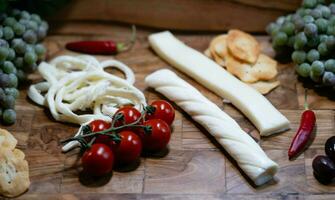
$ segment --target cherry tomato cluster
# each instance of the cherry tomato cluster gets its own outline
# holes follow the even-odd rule
[[[171,134],[171,130],[170,127],[173,122],[175,116],[175,112],[172,106],[167,101],[161,100],[157,100],[145,108],[143,113],[131,106],[126,106],[119,109],[112,118],[112,122],[108,122],[101,120],[94,120],[88,125],[89,129],[88,133],[86,133],[85,141],[89,144],[81,159],[84,172],[94,176],[100,176],[111,172],[113,168],[114,164],[119,166],[131,164],[139,160],[142,151],[151,152],[158,152],[164,150],[169,142]]]

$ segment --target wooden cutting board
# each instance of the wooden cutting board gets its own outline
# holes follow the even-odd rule
[[[291,121],[292,130],[266,138],[260,138],[258,132],[252,124],[236,109],[232,105],[223,103],[221,98],[217,96],[184,74],[174,69],[161,59],[150,49],[146,37],[151,33],[158,30],[139,29],[138,38],[133,50],[115,56],[115,58],[125,63],[133,69],[136,75],[136,86],[144,92],[149,102],[164,97],[146,87],[143,81],[146,75],[158,69],[165,68],[173,69],[179,75],[197,88],[207,97],[214,102],[235,119],[261,146],[271,158],[279,164],[280,168],[274,180],[262,187],[254,188],[241,174],[239,170],[229,157],[202,128],[177,107],[176,119],[173,125],[173,133],[169,148],[169,152],[159,158],[151,157],[142,158],[137,168],[129,172],[122,170],[114,171],[112,176],[97,180],[91,180],[81,175],[76,152],[65,154],[61,153],[59,141],[73,135],[78,127],[74,125],[61,123],[54,121],[47,109],[37,106],[28,99],[26,94],[27,86],[21,89],[20,98],[17,102],[16,108],[18,115],[17,123],[12,126],[4,127],[12,132],[19,141],[18,147],[25,152],[30,166],[31,185],[28,192],[19,198],[21,199],[161,199],[335,199],[335,186],[321,186],[313,177],[311,164],[314,156],[318,154],[324,154],[324,144],[327,138],[334,135],[334,110],[335,106],[334,93],[320,89],[314,89],[309,86],[298,81],[294,71],[293,63],[279,64],[279,73],[278,78],[281,82],[281,86],[265,96]],[[130,35],[129,27],[111,24],[69,22],[65,24],[55,24],[51,34],[47,38],[45,43],[48,48],[48,60],[58,55],[73,53],[64,49],[64,44],[69,41],[85,39],[111,39],[124,42]],[[306,152],[294,161],[288,161],[287,150],[291,140],[298,126],[303,106],[304,87],[310,87],[308,99],[311,108],[316,111],[317,119],[317,135],[313,143]],[[198,34],[176,33],[176,36],[190,46],[201,51],[205,50],[214,35]],[[263,51],[272,57],[274,53],[265,35],[256,37],[261,42]],[[42,78],[36,73],[29,77],[34,83]],[[100,59],[113,58],[110,56],[99,56]]]

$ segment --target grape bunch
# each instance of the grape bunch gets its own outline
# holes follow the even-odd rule
[[[31,14],[26,11],[22,11],[14,9],[0,15],[0,120],[5,124],[12,124],[16,122],[15,101],[19,97],[18,84],[26,79],[26,74],[32,72],[37,68],[37,64],[40,60],[44,59],[46,50],[41,41],[46,36],[48,28],[48,24],[40,18],[40,16],[36,14]]]
[[[277,53],[291,53],[292,60],[296,65],[296,71],[299,76],[310,79],[319,85],[335,88],[335,3],[333,3],[326,5],[324,0],[304,0],[301,7],[293,14],[279,17],[276,21],[269,24],[266,29],[267,33],[271,36],[273,49],[274,48]]]

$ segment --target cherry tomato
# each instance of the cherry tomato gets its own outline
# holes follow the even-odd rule
[[[171,133],[171,131],[169,125],[164,121],[160,119],[150,119],[152,120],[148,120],[143,123],[144,126],[150,126],[151,128],[151,133],[146,133],[143,131],[140,132],[140,136],[142,140],[143,148],[148,151],[159,151],[165,149],[170,139]]]
[[[103,144],[94,144],[87,150],[86,150],[81,159],[84,172],[90,174],[88,175],[96,176],[100,176],[111,172],[113,167],[114,157],[113,153],[109,147],[107,145]]]
[[[90,126],[92,132],[99,132],[110,128],[111,127],[111,123],[103,120],[95,120],[91,122],[90,122],[89,126]],[[108,145],[110,141],[110,137],[109,137],[106,135],[98,135],[96,138],[95,143],[103,143]]]
[[[113,152],[115,153],[115,157],[117,165],[118,164],[127,164],[131,163],[135,161],[140,157],[142,149],[142,143],[140,137],[136,134],[134,132],[125,130],[126,131],[121,131],[119,134],[122,140],[118,143],[113,142],[112,145]]]
[[[166,101],[162,100],[157,100],[153,102],[150,105],[154,107],[155,109],[154,113],[147,114],[146,119],[160,119],[164,121],[169,125],[171,125],[172,124],[175,117],[175,111],[171,104]]]
[[[141,113],[135,108],[131,106],[126,106],[119,109],[118,110],[115,114],[113,118],[114,120],[117,113],[118,115],[119,113],[123,114],[123,119],[125,120],[119,120],[116,122],[115,123],[115,127],[118,127],[125,124],[129,124],[134,122],[138,120],[141,116]]]

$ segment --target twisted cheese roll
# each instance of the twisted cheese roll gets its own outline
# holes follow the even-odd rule
[[[190,115],[193,119],[204,127],[224,148],[237,162],[240,167],[250,178],[257,185],[261,185],[271,180],[277,171],[278,165],[270,159],[269,159],[265,153],[251,137],[241,129],[234,119],[233,119],[224,112],[216,105],[210,101],[192,86],[177,76],[176,74],[169,70],[164,69],[155,72],[146,77],[145,81],[147,85],[153,88],[164,95],[168,98],[173,101]]]

